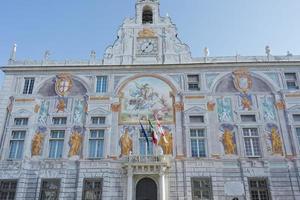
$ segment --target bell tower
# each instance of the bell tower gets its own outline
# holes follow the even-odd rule
[[[159,7],[159,0],[136,0],[136,23],[139,24],[156,24],[158,23],[160,18]]]
[[[136,8],[135,16],[132,18],[126,18],[123,23],[118,32],[116,41],[106,49],[104,56],[103,63],[109,65],[113,64],[116,65],[141,64],[160,64],[183,63],[191,62],[191,55],[188,46],[179,39],[176,27],[172,22],[170,16],[161,16],[159,8],[160,4],[160,0],[136,0],[135,10]]]

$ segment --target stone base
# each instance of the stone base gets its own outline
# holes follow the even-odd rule
[[[80,160],[80,156],[76,155],[77,156],[72,156],[68,159],[75,161],[73,160]]]

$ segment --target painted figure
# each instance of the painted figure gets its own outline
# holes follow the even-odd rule
[[[41,132],[37,132],[34,137],[32,141],[32,148],[31,153],[32,151],[32,156],[39,156],[41,153],[44,137],[44,136]]]
[[[172,155],[173,153],[173,136],[170,132],[166,131],[165,135],[160,137],[160,139],[158,143],[162,148],[164,155]]]
[[[47,126],[46,125],[47,118],[48,116],[49,102],[43,101],[45,102],[42,102],[40,109],[38,120],[39,124]]]
[[[57,107],[56,105],[57,111],[55,112],[61,112],[59,111],[64,112],[65,112],[65,106],[66,108],[65,100],[61,98],[61,99],[58,100]]]
[[[282,144],[280,136],[276,128],[272,128],[271,133],[271,134],[272,150],[273,154],[278,154],[282,155],[283,153],[282,148]]]
[[[235,150],[236,146],[234,142],[234,138],[233,134],[229,129],[225,129],[223,136],[223,143],[225,151],[226,156],[228,154],[235,154]]]
[[[80,151],[82,139],[82,135],[80,133],[76,132],[74,132],[71,136],[69,143],[70,145],[69,156],[74,156],[78,155],[79,151]]]
[[[131,151],[132,153],[133,145],[132,140],[130,136],[129,137],[128,129],[126,129],[124,134],[121,136],[119,144],[120,144],[121,148],[121,153],[120,157],[125,156],[131,155],[130,154]]]
[[[218,113],[219,121],[222,122],[229,122],[233,121],[232,107],[231,103],[231,99],[229,98],[223,98],[225,99],[220,98],[218,100],[217,98],[218,109]]]
[[[243,108],[243,110],[248,110],[248,111],[252,109],[252,100],[251,95],[247,94],[240,94],[241,100],[240,99],[241,103],[241,104]]]
[[[276,119],[275,109],[274,104],[273,98],[269,97],[265,97],[264,96],[262,105],[263,109],[263,112],[264,120],[269,121],[275,121]]]
[[[85,105],[84,101],[78,100],[76,100],[76,104],[74,110],[74,117],[73,117],[75,125],[76,124],[82,124],[83,120],[83,115],[85,111]]]

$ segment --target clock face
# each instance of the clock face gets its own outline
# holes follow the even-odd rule
[[[156,38],[138,38],[137,41],[137,55],[144,56],[154,56],[158,54],[158,39]]]

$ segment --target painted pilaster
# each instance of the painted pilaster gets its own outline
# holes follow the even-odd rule
[[[132,200],[133,194],[132,196],[133,188],[133,172],[131,167],[129,166],[128,167],[128,168],[127,177],[128,175],[127,180],[128,178],[127,183],[127,200]]]
[[[118,122],[120,108],[120,104],[118,103],[114,103],[111,105],[112,115],[112,123],[110,139],[110,144],[111,142],[110,149],[110,157],[115,158],[118,156],[118,139],[119,137]]]
[[[290,139],[288,133],[287,124],[287,120],[285,115],[285,111],[286,107],[285,102],[281,99],[278,98],[280,97],[276,97],[276,106],[278,113],[280,128],[279,126],[281,134],[283,142],[282,140],[282,142],[285,149],[285,153],[288,157],[288,155],[293,155],[293,152],[291,146]]]
[[[180,157],[184,156],[184,152],[183,148],[184,146],[183,133],[182,124],[183,118],[184,104],[181,102],[176,102],[174,106],[175,106],[175,114],[176,120],[175,133],[176,137],[175,135],[176,155],[176,157]]]

